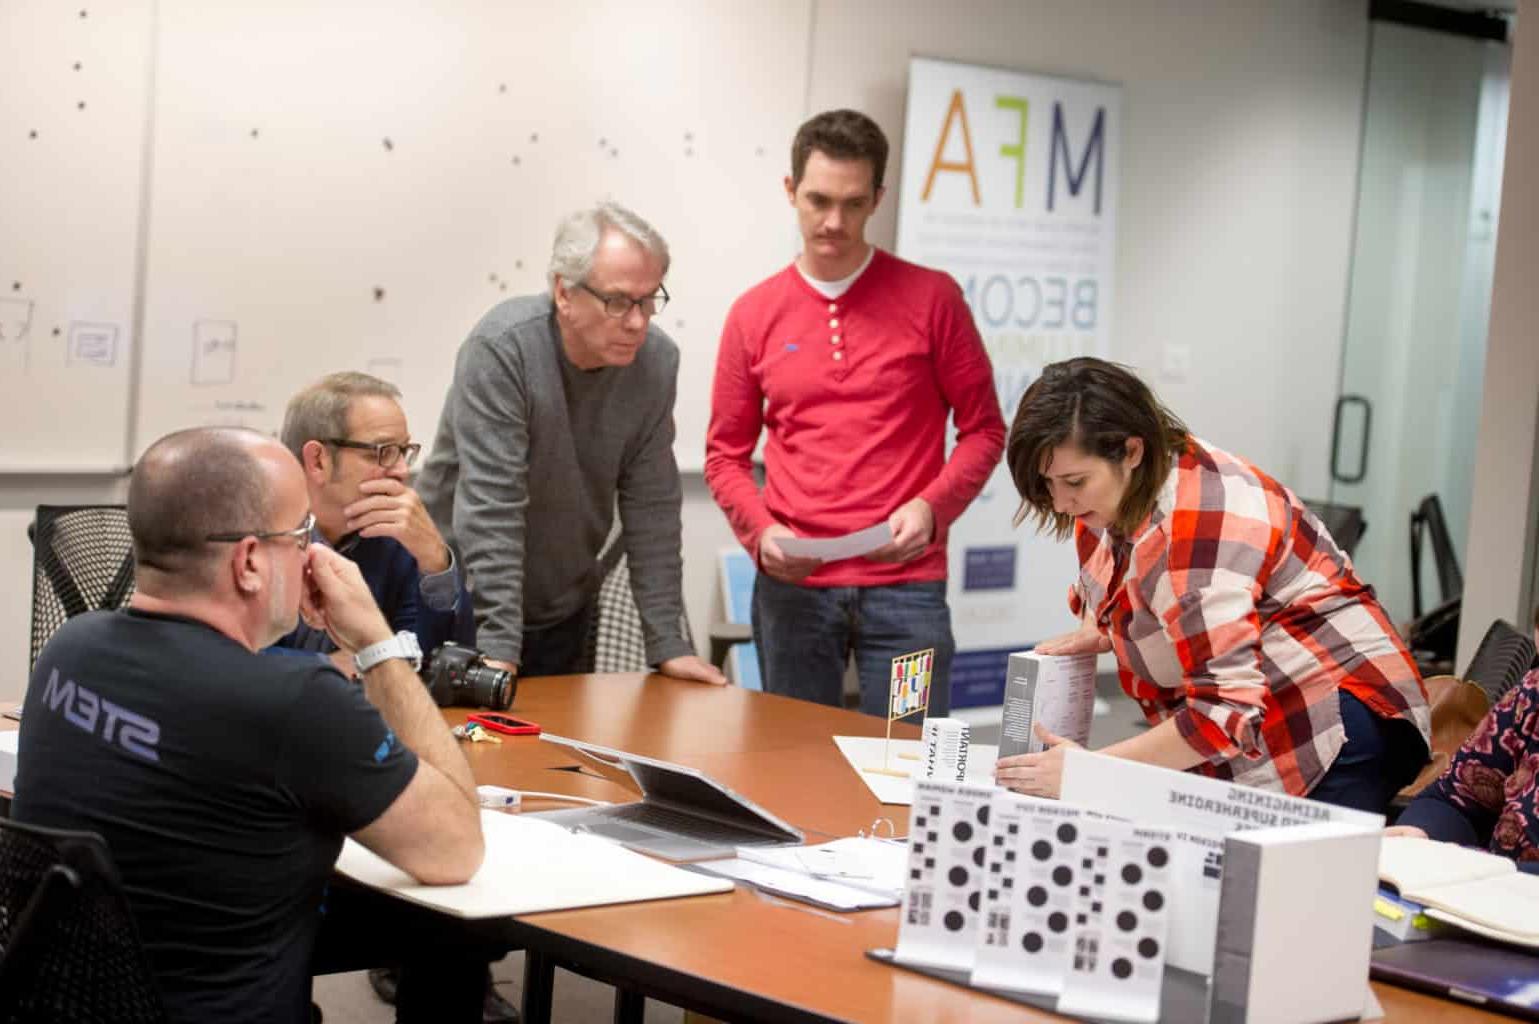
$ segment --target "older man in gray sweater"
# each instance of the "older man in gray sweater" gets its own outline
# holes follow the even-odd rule
[[[643,626],[648,661],[664,674],[721,685],[723,674],[695,655],[682,632],[681,487],[673,450],[678,348],[651,320],[669,298],[663,282],[670,261],[666,242],[648,223],[619,205],[607,202],[567,217],[557,229],[550,269],[550,293],[507,300],[486,314],[460,349],[433,450],[419,481],[421,497],[461,552],[472,583],[480,645],[489,659],[526,676],[588,671],[582,661],[601,575],[598,558],[618,511],[631,582]]]

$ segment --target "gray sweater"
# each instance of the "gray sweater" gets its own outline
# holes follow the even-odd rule
[[[611,530],[617,504],[632,586],[651,664],[693,652],[681,633],[681,485],[673,451],[673,412],[679,356],[676,344],[654,325],[631,365],[584,372],[570,363],[562,349],[553,303],[548,294],[511,299],[490,310],[461,347],[431,454],[419,477],[419,491],[434,519],[462,554],[471,583],[481,649],[491,658],[520,662],[525,628],[551,626],[571,616],[596,594],[601,581],[597,558]]]

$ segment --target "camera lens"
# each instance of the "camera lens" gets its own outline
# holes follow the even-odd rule
[[[505,710],[511,705],[513,697],[513,677],[509,672],[483,664],[466,666],[461,686],[470,698],[471,704],[496,710]]]

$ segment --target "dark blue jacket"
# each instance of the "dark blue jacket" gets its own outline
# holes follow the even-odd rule
[[[385,537],[342,539],[336,550],[357,564],[377,603],[394,631],[409,630],[415,632],[426,660],[447,640],[469,647],[475,647],[476,631],[471,600],[457,566],[454,579],[457,595],[453,607],[446,611],[437,611],[430,607],[421,588],[421,577],[415,560],[399,541]],[[295,629],[267,649],[276,653],[299,652],[331,653],[337,647],[324,632],[313,629],[301,620]]]

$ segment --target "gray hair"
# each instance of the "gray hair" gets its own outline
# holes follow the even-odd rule
[[[348,413],[354,399],[362,397],[383,397],[399,401],[402,393],[395,385],[369,374],[351,371],[328,374],[295,395],[288,404],[280,434],[280,441],[303,463],[303,446],[307,441],[346,437]]]
[[[211,554],[206,537],[212,533],[266,530],[271,512],[270,480],[256,458],[256,450],[270,438],[246,428],[206,427],[178,431],[156,441],[135,464],[128,489],[127,512],[137,571],[152,570],[161,574],[160,583],[194,590],[212,584]]]
[[[549,285],[553,293],[558,278],[573,286],[585,281],[592,268],[594,257],[606,231],[616,231],[640,245],[660,261],[665,275],[670,265],[670,255],[667,243],[658,231],[638,215],[616,202],[605,200],[591,208],[575,212],[564,218],[557,227],[549,269]]]

